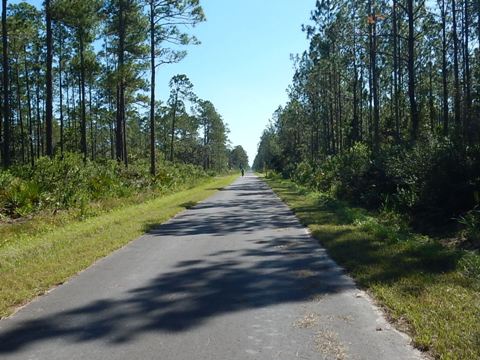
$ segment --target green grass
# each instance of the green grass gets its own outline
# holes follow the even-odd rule
[[[430,238],[409,232],[401,223],[400,219],[377,216],[361,209],[351,207],[347,204],[323,194],[316,193],[300,187],[289,181],[277,179],[265,179],[275,192],[289,205],[303,223],[309,227],[313,234],[327,250],[331,256],[353,276],[360,287],[368,290],[385,309],[392,321],[411,335],[415,346],[432,354],[436,359],[480,359],[480,255],[444,246]]]
[[[25,223],[25,230],[21,231],[22,224],[14,224],[16,232],[9,232],[13,240],[6,241],[0,248],[0,317],[8,316],[18,307],[54,286],[64,282],[73,275],[86,268],[96,261],[138,237],[155,224],[160,224],[191,205],[206,198],[219,189],[231,183],[238,175],[211,178],[190,189],[165,196],[157,197],[139,204],[128,204],[122,207],[116,207],[110,211],[103,211],[99,215],[87,217],[83,221],[75,220],[68,216],[64,219],[45,224],[43,228],[39,219],[34,219],[33,224]],[[20,235],[15,236],[19,231]]]

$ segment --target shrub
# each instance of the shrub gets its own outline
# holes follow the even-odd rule
[[[459,266],[464,276],[475,281],[476,285],[480,287],[480,255],[473,252],[466,252],[459,262]]]
[[[327,157],[317,164],[304,161],[298,164],[291,177],[295,182],[322,192],[327,192],[339,198],[373,209],[386,208],[391,211],[409,215],[415,225],[442,224],[473,208],[480,201],[480,147],[471,147],[466,150],[449,141],[428,141],[409,148],[397,145],[390,145],[382,147],[377,154],[373,154],[367,145],[359,143],[340,154]]]
[[[89,203],[101,199],[117,197],[124,197],[147,191],[171,191],[183,186],[193,185],[200,179],[207,176],[201,167],[188,164],[173,164],[166,162],[161,162],[157,165],[158,173],[156,177],[152,177],[149,172],[149,166],[146,162],[138,161],[127,168],[115,161],[109,160],[100,162],[84,161],[79,154],[65,154],[64,158],[40,158],[36,163],[34,168],[27,166],[15,166],[9,171],[0,171],[0,214],[5,217],[21,217],[42,209],[59,209],[78,208],[84,214]]]
[[[480,166],[477,149],[472,149],[466,153],[450,142],[439,142],[437,143],[420,144],[411,149],[393,152],[386,159],[386,170],[387,175],[393,182],[396,190],[392,194],[392,201],[399,211],[408,213],[412,215],[420,215],[417,219],[431,223],[438,223],[457,216],[472,208],[475,204],[475,190],[478,186],[478,166]]]
[[[386,178],[382,160],[374,158],[369,148],[365,144],[357,143],[353,147],[338,155],[327,157],[317,165],[315,169],[307,163],[300,163],[293,178],[295,181],[323,192],[328,192],[340,198],[369,207],[377,207],[381,205],[384,199],[386,193],[388,193],[387,188],[391,188],[390,182]]]
[[[383,164],[380,158],[374,158],[370,150],[366,145],[358,143],[350,149],[342,154],[336,157],[336,162],[335,173],[336,181],[334,190],[336,195],[341,198],[370,207],[377,207],[381,205],[386,191],[383,188],[386,182]]]
[[[24,216],[34,211],[41,203],[41,197],[39,187],[34,183],[30,181],[25,181],[19,178],[13,178],[11,182],[5,187],[0,196],[3,210],[6,215],[14,217]]]
[[[463,238],[474,246],[476,247],[480,247],[480,210],[477,208],[467,212],[467,213],[459,218],[459,223],[463,225],[464,228],[461,233]]]
[[[314,175],[314,169],[312,165],[308,162],[306,161],[302,161],[304,162],[299,163],[293,173],[293,179],[296,183],[307,186],[311,186]]]

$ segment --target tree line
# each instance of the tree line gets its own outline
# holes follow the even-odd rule
[[[459,211],[471,208],[478,202],[479,176],[477,169],[480,128],[479,114],[480,110],[480,2],[471,0],[447,0],[425,1],[403,0],[376,0],[356,1],[318,0],[311,14],[311,21],[302,28],[310,42],[309,48],[302,54],[293,57],[296,69],[292,84],[288,89],[289,101],[275,112],[271,123],[262,136],[254,166],[258,169],[266,167],[282,172],[287,176],[294,176],[299,164],[308,164],[317,177],[326,172],[325,165],[337,158],[336,171],[345,170],[338,164],[354,153],[366,152],[369,163],[359,169],[351,182],[362,182],[362,178],[370,178],[369,186],[377,186],[384,200],[408,191],[414,204],[426,190],[412,189],[414,181],[420,187],[433,187],[433,179],[427,180],[429,172],[461,187],[449,189],[458,195],[456,207]],[[373,190],[364,188],[357,196]],[[446,184],[437,189],[439,193],[447,188]]]
[[[187,162],[203,166],[207,170],[225,169],[229,162],[228,128],[213,104],[209,101],[200,99],[193,91],[193,85],[186,75],[175,75],[170,82],[170,97],[163,102],[156,97],[156,72],[161,66],[181,61],[186,56],[185,45],[200,43],[188,30],[206,18],[198,0],[46,0],[41,10],[26,2],[10,4],[2,0],[2,85],[0,135],[2,165],[7,168],[13,164],[34,164],[42,156],[63,156],[67,152],[80,152],[84,159],[116,159],[128,166],[129,161],[141,158],[150,158],[150,172],[155,175],[157,158],[162,155],[166,160]]]

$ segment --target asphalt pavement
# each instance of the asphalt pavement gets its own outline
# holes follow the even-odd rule
[[[36,360],[115,359],[209,360],[272,359],[382,359],[389,360],[421,359],[420,353],[411,347],[409,338],[391,327],[366,294],[356,288],[354,282],[330,258],[318,242],[312,238],[292,213],[258,177],[248,174],[226,188],[110,255],[47,294],[35,300],[9,318],[0,321],[0,359]]]

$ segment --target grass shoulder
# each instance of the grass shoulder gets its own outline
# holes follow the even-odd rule
[[[378,216],[363,209],[353,207],[328,195],[308,190],[289,181],[276,178],[266,178],[267,182],[282,200],[288,204],[303,224],[309,227],[313,235],[327,250],[331,256],[353,276],[360,287],[368,290],[383,307],[396,325],[410,333],[417,348],[427,351],[438,359],[480,359],[480,257],[478,253],[447,247],[428,237],[410,232],[394,214]]]
[[[33,224],[27,225],[28,231],[19,231],[20,235],[16,236],[17,232],[10,232],[12,239],[3,243],[0,248],[0,317],[8,316],[18,307],[55,286],[64,282],[73,275],[86,268],[99,259],[120,248],[152,227],[162,223],[193,204],[206,198],[221,188],[233,182],[237,175],[210,178],[192,187],[168,195],[153,197],[140,203],[133,199],[124,206],[116,206],[107,211],[102,211],[96,216],[90,216],[82,220],[75,219],[69,216],[53,223],[45,223],[43,228],[39,219],[34,219]],[[22,224],[15,224],[18,230]]]

